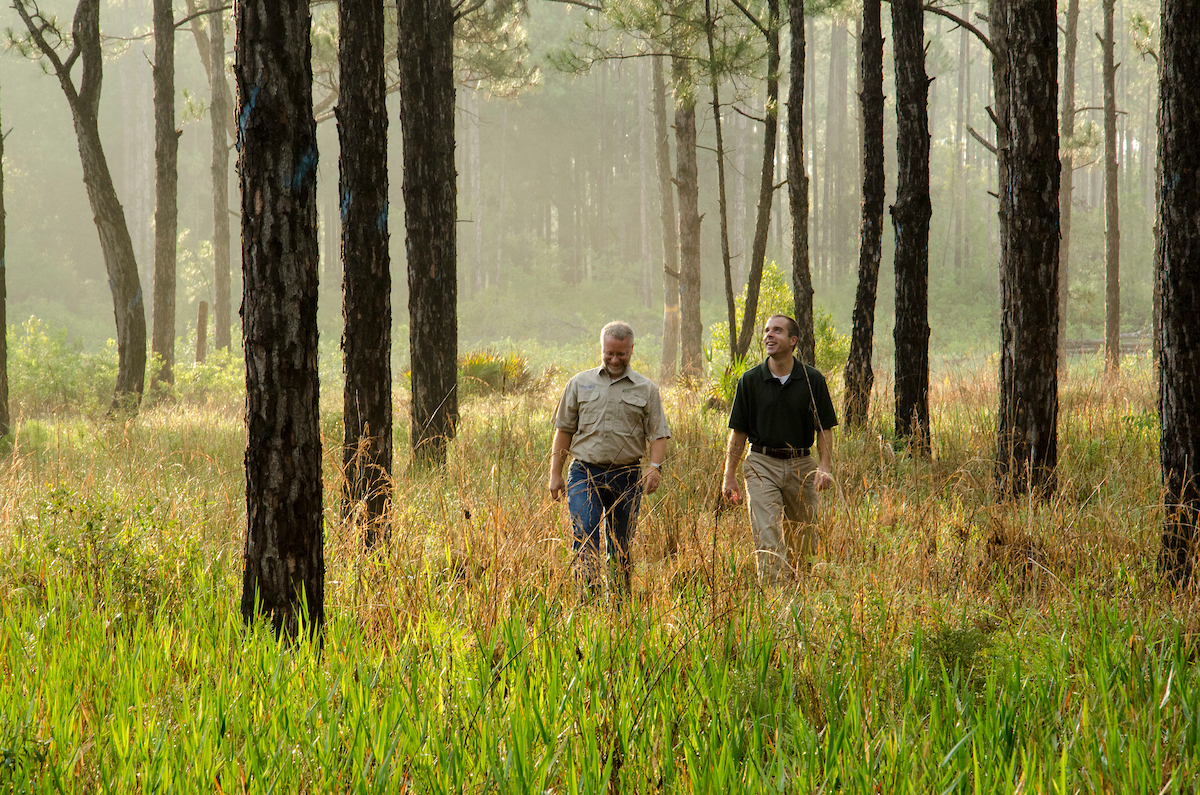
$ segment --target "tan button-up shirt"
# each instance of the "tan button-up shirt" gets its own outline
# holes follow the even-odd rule
[[[668,423],[662,408],[658,387],[646,377],[629,369],[619,378],[612,380],[603,366],[578,373],[568,382],[555,413],[554,427],[573,435],[570,453],[577,460],[599,465],[624,465],[637,463],[645,453],[649,443],[658,439],[671,437]]]

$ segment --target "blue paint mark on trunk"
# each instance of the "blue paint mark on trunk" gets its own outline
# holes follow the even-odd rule
[[[389,206],[387,200],[385,200],[383,207],[377,218],[376,225],[377,223],[377,230],[381,233],[386,232],[387,227]]]
[[[314,142],[308,149],[300,159],[294,169],[291,187],[293,191],[299,191],[310,176],[314,176],[318,157]]]
[[[260,92],[260,87],[256,85],[251,89],[249,102],[244,105],[239,116],[236,146],[238,152],[242,151],[243,144],[246,126],[248,122],[249,116],[255,105]]]
[[[341,222],[345,224],[347,219],[348,213],[352,203],[352,194],[347,190],[342,196],[340,211]]]

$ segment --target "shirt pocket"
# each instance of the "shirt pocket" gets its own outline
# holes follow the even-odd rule
[[[636,434],[642,431],[648,401],[646,397],[633,392],[623,392],[619,405],[619,415],[618,422],[625,433]]]
[[[594,388],[580,391],[578,395],[578,427],[579,431],[589,430],[594,432],[601,421],[603,411],[600,390]]]

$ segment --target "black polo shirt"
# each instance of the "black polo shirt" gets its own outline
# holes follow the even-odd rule
[[[827,430],[837,425],[837,419],[825,379],[819,370],[799,363],[793,358],[793,370],[786,383],[782,384],[770,371],[767,360],[744,373],[739,380],[728,424],[729,428],[746,433],[751,443],[776,448],[812,448],[817,430]]]

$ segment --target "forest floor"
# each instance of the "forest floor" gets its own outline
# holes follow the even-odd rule
[[[877,384],[873,421],[866,431],[836,431],[836,489],[825,492],[822,546],[817,564],[794,585],[763,590],[756,584],[747,516],[718,501],[726,416],[704,408],[705,395],[673,387],[665,392],[674,434],[663,488],[643,503],[631,596],[580,598],[570,574],[564,505],[550,501],[545,485],[555,384],[518,395],[469,399],[445,468],[397,474],[391,538],[384,550],[363,553],[360,528],[338,516],[340,396],[325,394],[326,624],[322,648],[279,645],[263,627],[244,628],[238,609],[244,527],[244,430],[239,399],[152,406],[125,424],[61,415],[22,420],[0,472],[0,791],[427,792],[759,792],[1195,792],[1200,783],[1200,597],[1163,588],[1153,575],[1161,518],[1156,385],[1150,368],[1131,366],[1115,385],[1081,367],[1060,389],[1058,490],[1049,501],[998,504],[990,486],[997,400],[993,368],[953,372],[932,384],[933,458],[913,458],[888,441],[890,384]],[[395,416],[402,427],[409,407],[400,399]]]

